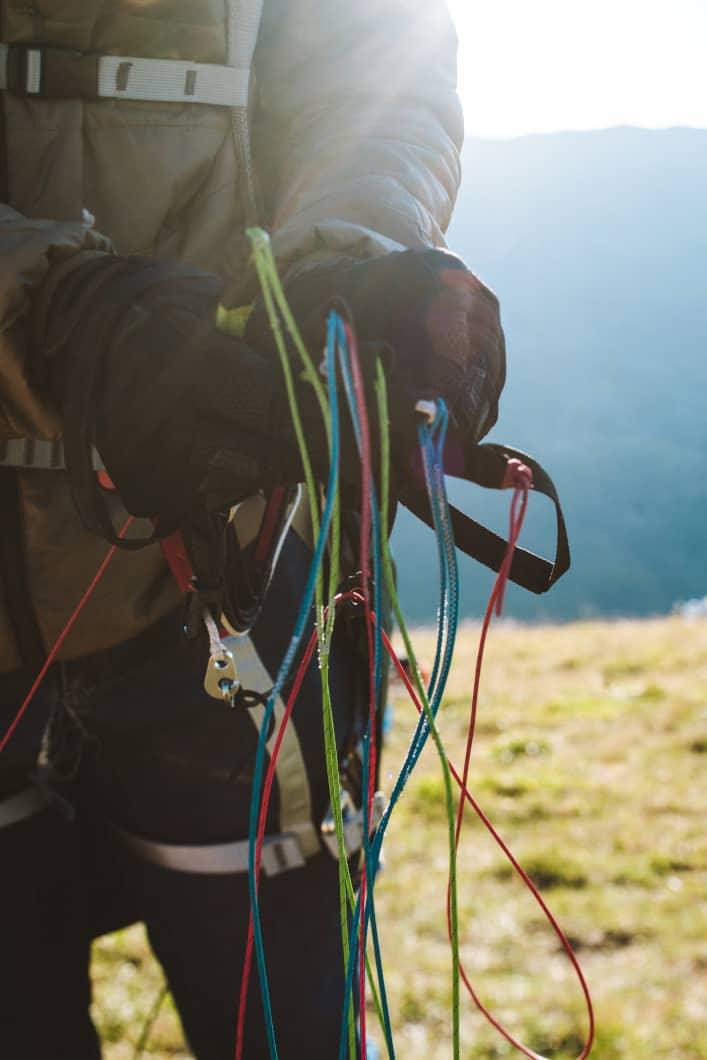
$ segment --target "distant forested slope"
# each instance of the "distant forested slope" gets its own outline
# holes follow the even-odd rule
[[[509,352],[509,378],[494,439],[509,442],[536,455],[556,479],[564,502],[573,546],[573,570],[548,597],[537,598],[515,590],[509,597],[507,613],[525,618],[668,612],[675,601],[707,592],[707,131],[680,129],[658,131],[618,128],[605,131],[534,136],[508,141],[470,140],[464,149],[465,178],[448,242],[500,293]],[[405,515],[397,523],[395,539],[404,606],[412,619],[423,620],[435,616],[436,562],[431,534]],[[490,580],[471,563],[462,564],[464,614],[479,614]],[[499,527],[505,520],[507,502],[464,491],[465,507]],[[539,498],[527,540],[540,546],[549,541],[550,526]]]

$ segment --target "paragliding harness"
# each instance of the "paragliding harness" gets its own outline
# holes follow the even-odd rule
[[[132,550],[158,542],[183,598],[180,626],[184,638],[195,639],[208,629],[211,650],[204,683],[207,693],[233,706],[251,707],[263,702],[263,695],[241,686],[232,654],[222,643],[222,635],[248,633],[261,611],[283,543],[301,499],[299,489],[275,488],[266,496],[246,502],[235,512],[195,514],[183,531],[156,522],[149,537],[127,538],[114,529],[105,495],[115,489],[91,443],[91,430],[87,423],[68,424],[64,444],[21,440],[0,443],[0,484],[4,490],[2,548],[6,598],[12,599],[16,638],[26,668],[37,671],[44,656],[37,625],[24,589],[22,574],[24,561],[14,471],[19,468],[66,469],[64,446],[69,454],[68,473],[76,506],[86,526],[118,548]],[[510,487],[509,469],[520,459],[532,472],[534,492],[546,495],[555,506],[557,529],[556,554],[551,562],[517,546],[508,577],[533,593],[546,593],[569,567],[569,551],[564,521],[555,486],[540,465],[526,454],[509,447],[487,444],[467,446],[459,477],[487,488],[502,490]],[[449,509],[456,547],[495,571],[501,570],[508,542],[457,509]],[[429,526],[433,521],[424,487],[408,484],[401,498],[403,504]],[[350,794],[359,791],[355,777],[360,770],[359,727],[343,758],[353,779],[346,784]],[[362,657],[360,608],[349,602],[347,623],[355,656]],[[358,531],[354,513],[348,513],[348,540],[355,540]],[[360,577],[354,563],[344,575],[350,588]],[[243,514],[251,525],[244,533]]]
[[[372,581],[365,563],[341,585],[317,620],[326,624],[334,609],[348,608],[359,638],[367,639],[369,669],[378,671],[367,729],[361,744],[348,750],[332,792],[333,807],[323,826],[323,841],[338,857],[341,873],[348,873],[347,854],[363,846],[365,867],[354,906],[340,1057],[355,1049],[353,993],[355,960],[359,956],[359,1042],[366,1055],[365,976],[372,977],[366,951],[368,928],[372,930],[381,996],[373,992],[391,1057],[394,1053],[372,901],[382,839],[392,809],[430,731],[438,747],[449,793],[449,771],[434,724],[450,663],[449,612],[443,606],[437,660],[429,689],[425,692],[409,641],[413,679],[396,657],[381,622],[380,559],[373,558],[379,581]],[[109,520],[102,490],[110,487],[84,429],[68,443],[73,452],[68,471],[83,520],[113,545],[61,636],[48,655],[11,725],[0,737],[0,752],[4,750],[80,611],[118,547],[133,549],[158,540],[186,602],[182,624],[186,636],[197,636],[203,622],[209,630],[211,652],[205,684],[210,694],[232,705],[249,702],[221,640],[221,631],[245,631],[253,625],[262,607],[296,501],[291,491],[275,490],[264,499],[259,525],[251,541],[242,543],[228,514],[205,514],[190,521],[184,540],[176,528],[156,526],[149,540],[126,539],[132,518],[117,533]],[[469,446],[460,477],[491,489],[514,489],[514,503],[524,496],[519,518],[513,519],[508,543],[445,503],[441,451],[434,440],[445,433],[443,408],[420,408],[420,446],[427,459],[427,490],[408,486],[401,502],[436,531],[442,570],[450,577],[455,546],[499,573],[483,628],[474,693],[475,710],[484,638],[493,605],[500,608],[506,579],[537,593],[546,592],[569,567],[569,553],[565,525],[554,485],[542,468],[524,453],[499,445]],[[252,224],[257,220],[257,196],[249,166],[248,89],[261,0],[229,0],[229,67],[104,55],[87,57],[61,49],[0,44],[0,88],[33,97],[63,96],[66,66],[80,60],[89,80],[69,79],[78,96],[201,101],[231,108],[234,139],[246,178],[242,183],[246,219]],[[292,641],[267,701],[259,740],[251,806],[251,830],[245,853],[251,896],[251,926],[241,988],[236,1056],[243,1056],[243,1025],[251,956],[255,948],[271,1057],[277,1055],[259,921],[257,883],[260,866],[268,869],[263,806],[266,810],[278,753],[296,695],[297,683],[327,629],[316,629],[302,658],[265,777],[264,746],[271,733],[275,702],[294,660],[315,595],[313,578],[301,606]],[[62,445],[19,439],[0,447],[0,569],[23,665],[36,670],[45,653],[27,595],[16,477],[17,467],[64,468]],[[381,639],[422,718],[388,807],[377,806],[374,788],[382,713],[374,699],[381,686],[378,655]],[[557,541],[554,560],[548,561],[516,547],[529,488],[550,498],[556,509]],[[454,1056],[459,1056],[458,980],[461,973],[480,1009],[512,1044],[529,1056],[538,1056],[516,1041],[481,1005],[459,963],[453,847],[450,856],[450,933],[454,962]],[[527,876],[504,846],[510,860],[537,898],[575,967],[587,1002],[590,1029],[581,1057],[589,1055],[593,1036],[592,1006],[584,979],[567,940]],[[357,369],[352,333],[342,326],[329,350],[338,349],[343,373]],[[459,815],[468,800],[496,839],[496,833],[466,787],[468,757],[474,732],[472,722],[463,777],[450,768],[462,791]],[[320,567],[333,508],[325,504],[311,569]],[[0,200],[7,201],[4,151],[0,157]],[[34,813],[36,800],[21,797],[21,814]],[[389,563],[382,549],[388,587],[393,589]],[[285,855],[276,843],[274,864]],[[395,609],[405,636],[402,615]]]
[[[185,532],[156,525],[151,537],[136,540],[120,538],[116,530],[105,532],[110,519],[103,493],[113,487],[95,451],[86,450],[80,471],[68,469],[76,502],[85,525],[122,549],[133,550],[158,542],[178,586],[186,595],[183,625],[185,636],[195,636],[205,609],[223,617],[225,628],[237,634],[251,629],[260,613],[297,499],[297,489],[275,488],[263,501],[259,526],[245,547],[241,544],[231,512],[195,518]],[[515,550],[508,580],[535,594],[545,594],[569,568],[570,558],[566,527],[557,491],[549,475],[533,457],[512,447],[489,443],[469,446],[464,455],[464,465],[456,478],[488,489],[503,490],[511,488],[509,469],[514,461],[520,461],[532,471],[534,493],[546,496],[555,508],[557,534],[555,556],[551,561],[518,546]],[[500,570],[509,542],[453,506],[449,506],[456,548],[495,572]],[[0,443],[0,468],[66,468],[59,444],[19,441]],[[434,525],[423,487],[406,487],[400,501],[428,526]]]
[[[68,471],[79,510],[90,529],[98,527],[113,544],[101,570],[117,548],[136,549],[158,540],[185,598],[182,633],[193,638],[206,626],[211,650],[204,685],[209,694],[233,706],[264,705],[251,794],[250,834],[247,842],[223,845],[224,867],[216,871],[248,871],[252,913],[242,979],[236,1055],[242,1057],[245,1011],[252,956],[256,956],[271,1058],[277,1056],[259,914],[258,881],[260,870],[279,872],[303,863],[300,850],[287,848],[288,835],[265,838],[264,829],[279,751],[303,677],[319,644],[326,719],[327,651],[335,613],[347,613],[369,663],[369,711],[341,760],[325,729],[325,750],[338,782],[330,787],[332,805],[321,826],[323,844],[336,856],[351,898],[352,929],[346,957],[346,997],[340,1058],[354,1047],[354,997],[357,1001],[360,1040],[365,1054],[365,979],[374,976],[365,953],[370,928],[380,995],[372,987],[390,1054],[394,1055],[373,903],[373,888],[381,857],[381,845],[391,813],[431,732],[448,777],[454,775],[465,799],[471,803],[497,841],[502,843],[467,789],[468,752],[463,776],[446,763],[435,721],[451,663],[458,603],[455,545],[499,573],[482,634],[474,694],[476,704],[484,639],[493,606],[500,610],[505,582],[511,580],[536,593],[546,592],[569,567],[569,549],[562,511],[552,480],[533,459],[507,446],[469,445],[459,477],[489,488],[515,491],[508,542],[447,504],[443,470],[446,412],[442,402],[420,402],[417,407],[426,486],[406,486],[400,500],[436,531],[443,580],[436,662],[428,692],[424,690],[409,640],[417,691],[400,664],[385,631],[382,581],[387,585],[399,625],[407,638],[381,529],[388,526],[388,481],[380,482],[382,509],[377,507],[360,370],[352,328],[334,313],[330,314],[326,369],[331,417],[331,468],[324,501],[309,481],[313,544],[310,572],[288,649],[269,693],[254,695],[240,685],[233,657],[222,641],[223,632],[246,632],[259,615],[297,498],[290,490],[275,490],[264,499],[257,529],[251,542],[240,541],[230,513],[208,513],[190,520],[183,539],[173,526],[155,525],[149,538],[126,539],[132,518],[117,533],[111,522],[104,491],[112,486],[102,469],[96,473],[87,425],[70,426],[66,449],[80,459],[69,462]],[[337,353],[361,455],[363,475],[359,568],[331,587],[324,605],[322,566],[332,524],[337,519],[338,469]],[[387,805],[377,791],[381,720],[382,644],[422,714],[408,756]],[[549,498],[555,507],[557,531],[555,556],[552,562],[516,547],[530,489]],[[166,867],[186,871],[214,871],[213,863],[195,870],[193,849],[167,846],[125,836],[135,852]],[[458,987],[461,974],[469,985],[459,959],[455,871],[456,847],[450,851],[450,933],[455,969],[453,1010],[455,1057],[459,1055]],[[533,885],[509,853],[512,862],[541,905],[574,966],[587,1001],[591,1029],[582,1057],[587,1057],[593,1033],[591,1004],[584,979],[569,943]],[[275,704],[297,659],[299,666],[275,737]],[[0,752],[6,745],[63,638],[59,639],[10,729],[0,738]],[[363,872],[355,901],[349,869],[349,857],[360,849],[363,856]],[[300,648],[316,596],[315,628],[303,655]],[[472,990],[472,997],[510,1042],[516,1040],[485,1011]],[[266,773],[265,744],[275,739]],[[379,363],[379,404],[385,387]],[[358,954],[359,984],[353,984]]]

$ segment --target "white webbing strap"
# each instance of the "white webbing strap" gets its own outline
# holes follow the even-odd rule
[[[46,441],[27,438],[18,438],[0,441],[0,467],[8,467],[38,470],[51,470],[64,471],[66,467],[64,449],[62,440]],[[95,471],[104,470],[105,466],[94,447],[92,453],[92,466]]]
[[[227,24],[226,28],[227,48],[227,60],[230,66],[249,69],[252,65],[254,53],[262,16],[263,0],[227,0],[226,8]]]
[[[311,857],[320,851],[321,847],[318,831],[313,824],[310,786],[301,747],[294,725],[292,721],[286,728],[276,767],[276,776],[279,790],[280,816],[279,824],[281,833],[294,835],[298,838],[304,857]],[[249,637],[227,638],[226,644],[235,656],[237,669],[243,686],[264,694],[272,687],[273,681]],[[267,746],[268,752],[272,753],[277,733],[285,708],[282,700],[279,696],[275,706],[275,726]],[[263,721],[264,707],[252,707],[247,711],[258,731]]]
[[[209,845],[184,845],[163,843],[145,839],[113,825],[115,830],[127,846],[140,858],[162,868],[178,872],[213,875],[240,874],[248,871],[249,861],[249,840],[245,840]],[[292,835],[265,836],[262,849],[261,866],[266,875],[273,876],[306,865],[297,837]]]
[[[95,58],[95,84],[90,76],[83,92],[87,98],[123,99],[149,102],[196,103],[245,109],[248,103],[250,71],[249,66],[200,63],[187,60],[174,60],[108,55],[94,56],[67,49],[0,44],[0,90],[9,89],[31,97],[69,98],[62,89],[45,88],[44,68],[46,63],[61,71],[64,64],[82,63]],[[14,65],[14,79],[21,82],[10,84],[10,57],[12,48],[19,50],[22,62]],[[63,80],[60,73],[54,82]]]
[[[197,103],[241,108],[247,106],[250,70],[235,67],[176,60],[166,60],[118,56],[101,56],[98,65],[98,97],[163,102]]]
[[[33,816],[47,808],[50,804],[50,800],[42,790],[31,785],[19,793],[0,801],[0,828],[11,826]]]
[[[319,853],[322,848],[318,833],[312,822],[311,792],[301,748],[294,726],[291,722],[286,729],[276,767],[280,799],[280,834],[265,836],[261,864],[266,875],[272,876],[304,865],[307,859]],[[124,842],[140,857],[163,868],[174,871],[201,874],[238,874],[248,870],[249,844],[247,839],[226,843],[203,845],[170,844],[142,838],[114,825]],[[249,637],[233,637],[226,640],[226,645],[235,657],[237,669],[244,686],[264,694],[272,687],[272,680]],[[275,708],[275,725],[266,749],[272,753],[278,730],[285,709],[282,699],[278,698]],[[263,722],[264,707],[248,708],[248,713],[258,731]]]

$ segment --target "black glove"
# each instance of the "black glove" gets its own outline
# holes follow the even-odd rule
[[[449,407],[452,422],[465,441],[478,441],[496,423],[499,397],[505,381],[505,345],[497,298],[456,256],[440,250],[415,249],[357,263],[348,262],[306,270],[287,284],[286,295],[305,339],[312,351],[321,349],[324,336],[324,319],[328,306],[339,297],[349,306],[361,345],[386,345],[393,350],[392,364],[388,364],[391,429],[399,451],[416,445],[414,406],[419,399],[442,397]],[[246,336],[256,349],[265,349],[271,342],[265,311],[259,306],[249,323]]]
[[[254,315],[244,343],[221,334],[213,325],[221,287],[218,277],[179,263],[96,255],[54,267],[40,293],[33,317],[38,366],[63,412],[67,465],[77,506],[91,529],[110,535],[105,516],[98,512],[89,449],[95,444],[129,512],[158,517],[163,533],[181,524],[197,503],[211,511],[226,507],[262,488],[301,481],[303,476],[280,367],[262,310]],[[373,261],[305,273],[287,289],[312,350],[321,348],[325,310],[333,297],[342,295],[351,307],[361,342],[393,346],[397,357],[390,389],[394,445],[406,452],[415,444],[414,402],[421,397],[444,396],[460,429],[481,434],[495,419],[496,399],[503,381],[503,341],[495,298],[453,256],[433,251],[409,251]],[[328,472],[328,451],[323,423],[311,385],[298,381],[298,400],[316,474],[323,480]],[[349,419],[342,415],[342,476],[354,489],[359,483],[358,461]]]
[[[67,465],[78,509],[91,529],[110,537],[104,518],[97,512],[90,449],[94,443],[127,509],[137,516],[157,516],[164,533],[182,524],[197,504],[210,510],[223,509],[263,488],[299,482],[303,478],[279,362],[218,331],[214,324],[221,284],[218,278],[191,267],[168,262],[100,255],[59,267],[40,292],[33,316],[38,365],[62,412]],[[325,476],[329,454],[323,422],[310,385],[298,383],[304,425],[317,469]]]

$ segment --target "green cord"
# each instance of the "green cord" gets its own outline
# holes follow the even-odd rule
[[[294,387],[293,375],[284,337],[274,299],[274,283],[279,282],[271,270],[274,266],[270,259],[271,255],[269,243],[256,243],[258,232],[249,229],[248,234],[253,241],[254,261],[260,282],[266,310],[280,360],[285,380],[286,391],[301,460],[303,465],[313,527],[313,534],[316,539],[319,529],[318,495]],[[328,438],[331,438],[331,425],[328,408],[326,404],[322,410]]]
[[[166,981],[162,986],[143,1022],[141,1033],[133,1053],[133,1060],[140,1060],[144,1055],[152,1030],[160,1012],[162,1006],[169,993],[169,988]]]
[[[387,535],[383,533],[382,559],[385,582],[394,612],[405,646],[415,685],[439,758],[443,775],[448,826],[449,852],[450,904],[452,963],[452,992],[453,1052],[454,1060],[459,1060],[460,1055],[459,994],[460,969],[458,919],[457,866],[457,850],[455,830],[455,814],[451,774],[443,744],[432,712],[409,634],[398,599]],[[384,529],[389,526],[389,493],[390,469],[389,419],[385,376],[381,363],[378,359],[375,385],[380,429],[381,451],[381,524]]]
[[[262,290],[265,307],[284,373],[288,401],[304,471],[314,538],[319,532],[319,492],[316,485],[297,402],[292,371],[280,319],[281,315],[303,366],[303,378],[313,386],[324,420],[329,446],[331,450],[331,418],[326,394],[311,356],[307,350],[289,306],[281,284],[267,234],[260,229],[249,229],[247,233],[253,248],[253,258]],[[327,778],[337,841],[341,927],[344,970],[349,964],[349,938],[347,906],[353,911],[355,904],[355,895],[346,852],[340,794],[341,785],[329,680],[330,647],[335,617],[334,599],[340,580],[340,496],[337,491],[334,505],[331,530],[327,617],[325,622],[323,579],[320,571],[316,584],[316,622],[321,680],[325,755]],[[366,954],[366,970],[378,1018],[383,1027],[383,1014],[370,963]],[[349,1013],[348,1030],[350,1055],[356,1057],[356,1039],[354,1014],[352,1008]]]

